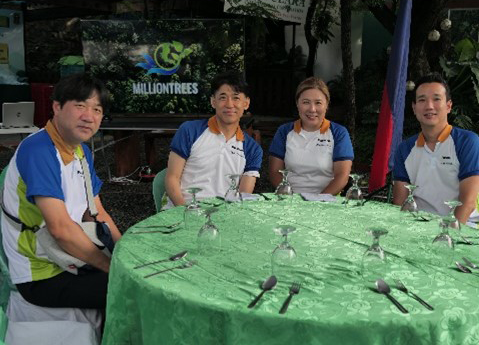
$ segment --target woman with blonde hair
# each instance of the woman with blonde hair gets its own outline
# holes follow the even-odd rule
[[[347,184],[354,156],[351,141],[347,129],[339,124],[329,121],[325,117],[330,101],[330,95],[327,85],[320,79],[316,77],[309,77],[298,85],[296,93],[296,103],[299,115],[299,119],[293,122],[287,123],[279,127],[272,141],[269,151],[269,175],[272,185],[276,188],[281,181],[282,176],[279,170],[286,168],[289,172],[288,179],[295,193],[309,192],[316,193],[338,194]]]

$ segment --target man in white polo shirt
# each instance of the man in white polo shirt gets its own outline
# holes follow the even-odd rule
[[[165,182],[166,189],[169,199],[168,207],[174,205],[183,205],[192,198],[186,189],[197,186],[203,190],[197,194],[198,198],[218,196],[224,196],[229,186],[229,180],[227,174],[241,174],[239,188],[241,192],[252,193],[259,174],[262,160],[262,149],[250,136],[242,131],[239,124],[244,111],[248,109],[250,102],[246,83],[240,75],[232,72],[227,72],[214,78],[211,84],[211,104],[215,111],[215,116],[202,120],[188,121],[182,124],[172,140]]]
[[[443,78],[437,74],[431,74],[420,79],[415,86],[415,97],[412,104],[413,110],[421,126],[421,132],[401,143],[395,155],[394,176],[393,203],[401,206],[408,194],[405,185],[410,183],[419,186],[414,192],[415,199],[419,208],[435,214],[444,215],[449,212],[449,207],[443,203],[449,200],[459,200],[463,205],[456,208],[455,214],[460,223],[465,223],[475,210],[479,191],[479,137],[475,133],[448,125],[447,117],[451,110],[452,104],[449,87]]]

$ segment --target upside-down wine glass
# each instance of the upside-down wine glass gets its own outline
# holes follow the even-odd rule
[[[198,233],[197,240],[199,250],[203,255],[212,254],[216,252],[221,249],[221,237],[218,229],[212,221],[211,215],[219,210],[216,206],[205,209],[204,214],[206,218],[206,222],[204,224],[200,229]]]
[[[408,212],[412,214],[412,215],[416,217],[418,212],[418,207],[416,201],[415,201],[413,193],[417,186],[412,184],[406,184],[405,186],[408,190],[408,195],[406,199],[401,206],[400,211],[404,212]]]
[[[272,274],[279,278],[277,279],[284,280],[287,276],[291,276],[296,259],[297,255],[295,250],[288,241],[288,235],[296,230],[295,226],[285,225],[277,225],[273,230],[276,234],[282,236],[282,240],[280,244],[278,244],[272,253]]]
[[[386,277],[390,272],[390,266],[389,259],[379,243],[379,238],[389,232],[385,229],[381,228],[369,228],[366,233],[372,236],[373,240],[372,244],[368,248],[363,255],[361,265],[361,276],[366,287],[376,289],[376,282],[378,279],[382,279],[386,281]]]
[[[238,202],[242,204],[243,200],[241,193],[239,190],[239,180],[241,176],[242,175],[236,174],[227,174],[226,177],[230,179],[230,184],[224,198],[226,204],[230,203],[234,203]]]
[[[278,198],[279,200],[283,200],[288,199],[292,200],[293,192],[293,191],[292,187],[288,180],[288,176],[289,172],[287,169],[283,169],[278,171],[282,174],[282,180],[275,190],[275,194]]]
[[[453,238],[450,236],[449,231],[450,227],[448,226],[449,220],[446,216],[439,221],[439,227],[440,231],[438,235],[436,235],[432,242],[432,250],[433,260],[432,265],[439,267],[451,267],[453,263],[454,253],[455,246]]]
[[[185,228],[188,230],[195,230],[200,228],[202,224],[203,218],[203,209],[197,201],[196,198],[196,194],[203,190],[198,187],[191,187],[186,190],[192,197],[190,203],[185,207],[184,216]]]
[[[363,202],[363,194],[359,186],[359,181],[362,176],[358,174],[350,174],[349,176],[352,178],[353,182],[352,186],[350,187],[346,193],[345,200],[345,204],[348,205],[350,200],[353,202],[353,206],[362,206]]]

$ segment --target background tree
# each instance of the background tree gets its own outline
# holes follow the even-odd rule
[[[355,141],[355,126],[356,112],[355,89],[354,71],[352,58],[351,43],[351,17],[352,9],[350,0],[340,0],[341,26],[341,39],[343,70],[343,78],[345,90],[345,96],[347,116],[346,119],[348,128],[353,145]]]

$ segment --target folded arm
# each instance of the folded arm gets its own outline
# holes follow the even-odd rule
[[[77,258],[105,272],[109,272],[110,262],[110,258],[108,257],[98,249],[84,232],[81,227],[70,218],[65,205],[62,200],[49,197],[36,196],[35,202],[41,212],[46,224],[48,230],[57,243],[64,251]]]
[[[471,176],[462,180],[459,185],[459,194],[458,201],[462,202],[462,206],[458,206],[455,211],[455,215],[458,220],[462,223],[466,223],[469,217],[476,207],[479,190],[479,176]]]
[[[100,196],[96,196],[94,199],[95,204],[98,212],[97,219],[98,221],[107,223],[111,232],[114,243],[115,242],[119,240],[121,236],[121,234],[115,223],[111,217],[106,211],[103,206],[99,197]],[[87,211],[83,217],[83,221],[94,221],[93,217],[90,216],[89,211]]]
[[[282,180],[282,174],[278,171],[285,169],[285,165],[284,160],[281,159],[273,156],[269,156],[269,179],[274,188],[275,188],[279,185]]]
[[[181,191],[181,179],[186,162],[186,160],[174,152],[170,152],[169,157],[167,170],[165,180],[165,186],[168,196],[171,200],[175,206],[184,205],[185,201],[183,195]]]
[[[352,165],[352,160],[345,160],[343,161],[339,161],[333,162],[333,175],[334,175],[333,179],[325,188],[322,193],[335,195],[340,193],[345,186],[348,182],[351,169]]]
[[[393,186],[393,204],[401,206],[403,204],[407,197],[409,193],[406,187],[405,186],[409,184],[406,182],[395,180]]]

